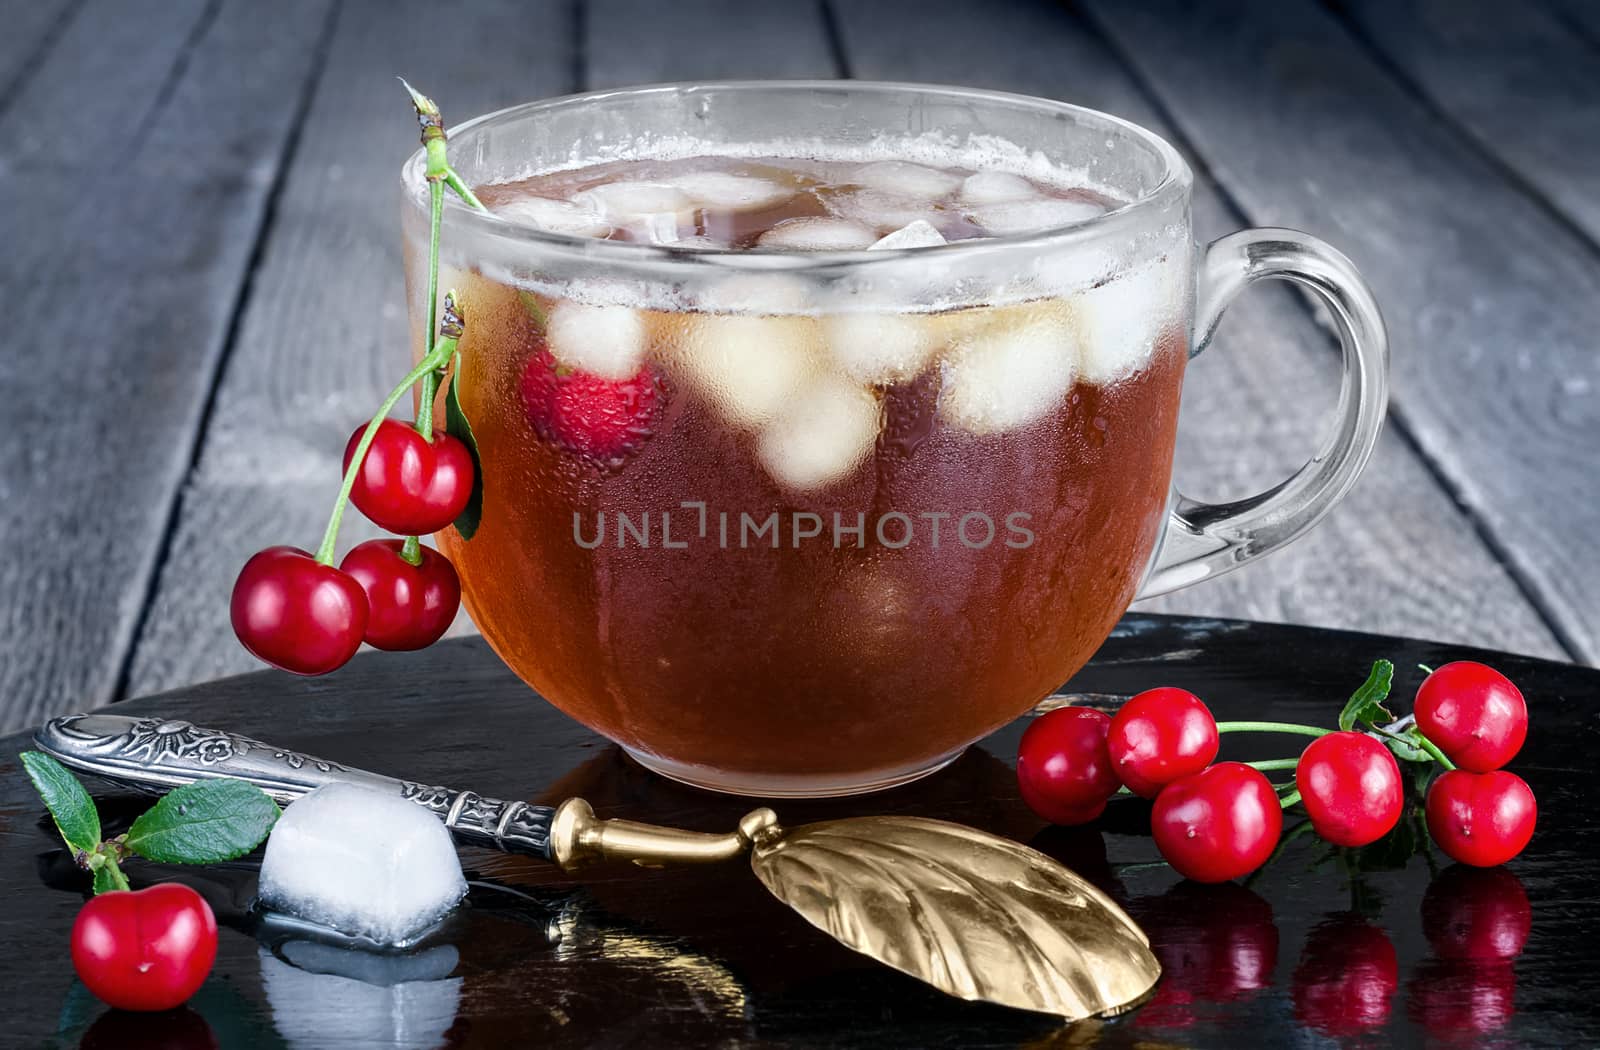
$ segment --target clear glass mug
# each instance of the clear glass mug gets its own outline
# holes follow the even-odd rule
[[[749,82],[661,86],[596,93],[512,107],[453,128],[451,159],[471,185],[624,156],[805,154],[913,159],[1029,173],[1055,167],[1127,204],[1069,227],[897,252],[776,253],[699,251],[562,236],[449,205],[443,227],[441,290],[457,288],[466,323],[458,390],[482,459],[482,519],[469,539],[450,529],[438,539],[460,572],[466,608],[494,651],[545,698],[663,775],[715,790],[769,796],[829,796],[889,787],[931,772],[1056,689],[1088,660],[1132,601],[1224,572],[1296,538],[1348,491],[1374,448],[1386,405],[1387,339],[1370,289],[1337,250],[1294,230],[1250,229],[1196,249],[1190,222],[1191,169],[1157,135],[1105,114],[1043,99],[955,88],[858,82]],[[1316,456],[1286,481],[1253,498],[1221,506],[1188,500],[1170,482],[1183,371],[1237,293],[1262,278],[1286,278],[1314,291],[1337,322],[1345,367],[1335,427]],[[548,402],[534,378],[548,364],[545,325],[586,313],[603,362],[609,337],[645,340],[645,366],[633,395],[642,421],[629,452],[606,459],[551,439]],[[417,353],[421,350],[428,200],[420,152],[404,166],[407,260]]]

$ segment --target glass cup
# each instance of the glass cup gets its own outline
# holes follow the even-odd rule
[[[1053,101],[970,89],[860,82],[749,82],[661,86],[602,92],[517,106],[464,123],[451,133],[451,160],[473,186],[622,157],[806,155],[914,160],[1036,173],[1056,168],[1126,204],[1070,226],[898,252],[719,252],[587,239],[533,229],[451,203],[444,216],[440,291],[456,288],[466,323],[456,384],[481,457],[482,517],[470,538],[452,529],[437,538],[459,571],[467,610],[494,651],[543,697],[663,775],[709,789],[762,796],[827,796],[885,788],[930,773],[1049,694],[1087,662],[1132,601],[1223,573],[1296,538],[1347,492],[1373,450],[1386,405],[1386,335],[1370,290],[1343,255],[1314,238],[1281,228],[1243,231],[1196,249],[1190,221],[1191,169],[1166,141],[1119,118]],[[1292,280],[1316,293],[1337,323],[1345,364],[1335,426],[1316,455],[1288,480],[1253,498],[1218,506],[1185,498],[1170,481],[1184,369],[1240,290],[1265,277]],[[626,385],[625,452],[562,438],[560,412],[583,416],[589,381]],[[428,197],[420,152],[404,166],[404,223],[416,350],[421,353]],[[597,373],[644,367],[635,378],[598,374],[552,394],[547,330],[555,324],[575,325]]]

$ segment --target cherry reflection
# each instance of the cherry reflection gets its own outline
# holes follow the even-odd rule
[[[1519,879],[1505,868],[1483,869],[1458,864],[1441,873],[1428,888],[1422,903],[1422,924],[1433,954],[1418,967],[1407,986],[1407,1013],[1411,1019],[1445,1042],[1470,1042],[1503,1029],[1515,1014],[1516,977],[1513,962],[1523,949],[1532,927],[1532,912],[1526,892]]]
[[[1163,975],[1151,1000],[1139,1011],[1138,1025],[1180,1029],[1196,1022],[1198,1003],[1233,1003],[1270,987],[1277,962],[1279,938],[1270,903],[1237,883],[1204,885],[1184,880],[1158,897],[1134,899],[1129,910],[1150,935],[1152,949],[1162,963]]]
[[[1355,913],[1341,913],[1329,917],[1311,929],[1293,976],[1294,1017],[1301,1023],[1331,1036],[1351,1036],[1383,1026],[1390,1018],[1391,1004],[1399,983],[1399,966],[1396,950],[1385,932]]]
[[[211,1027],[203,1017],[186,1006],[174,1010],[152,1013],[143,1013],[112,1009],[106,1010],[86,1031],[79,1043],[80,1050],[217,1050],[219,1044]]]

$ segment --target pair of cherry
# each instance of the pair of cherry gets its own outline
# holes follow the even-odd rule
[[[391,651],[420,649],[435,642],[449,627],[459,606],[460,584],[454,567],[442,553],[418,543],[411,558],[405,540],[380,538],[356,545],[336,568],[329,551],[317,556],[296,547],[276,546],[258,552],[243,566],[231,596],[231,618],[236,634],[250,652],[269,664],[302,675],[325,674],[345,664],[364,642]],[[430,442],[411,425],[388,418],[381,423],[355,477],[350,500],[378,526],[402,536],[426,535],[448,528],[465,509],[474,483],[474,463],[465,443],[437,429]],[[351,435],[343,464],[348,471],[366,426]]]

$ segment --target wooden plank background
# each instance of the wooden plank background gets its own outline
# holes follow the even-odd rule
[[[1062,98],[1124,115],[1169,137],[1197,168],[1196,221],[1203,239],[1246,225],[1298,225],[1344,248],[1376,285],[1394,336],[1394,414],[1370,469],[1347,501],[1297,546],[1215,582],[1149,603],[1150,608],[1396,632],[1593,662],[1600,656],[1600,567],[1589,553],[1600,510],[1592,491],[1600,412],[1600,19],[1583,0],[1518,5],[1392,0],[1249,2],[974,0],[423,2],[419,0],[0,0],[0,169],[8,178],[0,215],[10,248],[0,266],[13,334],[0,352],[12,385],[0,458],[0,730],[55,713],[254,668],[227,627],[226,598],[236,569],[253,550],[276,541],[315,545],[345,437],[393,379],[406,348],[395,173],[416,135],[392,75],[414,76],[458,119],[503,104],[590,87],[714,77],[851,77],[965,83]],[[1240,496],[1278,479],[1310,453],[1335,390],[1337,358],[1318,314],[1297,296],[1272,286],[1244,297],[1190,375],[1182,423],[1179,482],[1201,498]]]

